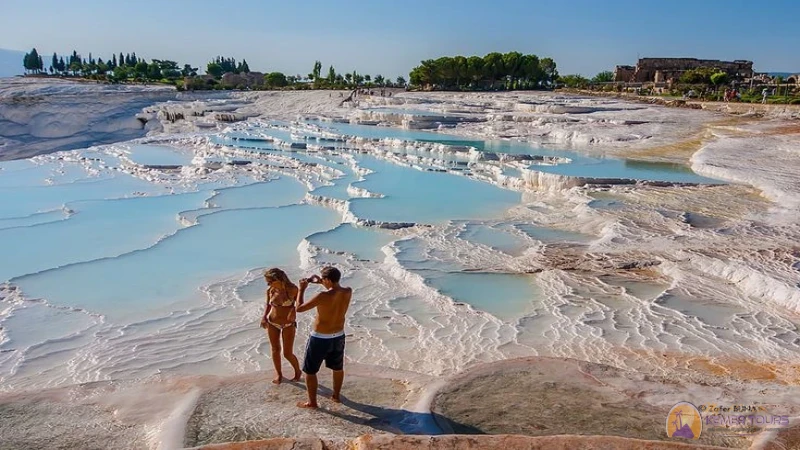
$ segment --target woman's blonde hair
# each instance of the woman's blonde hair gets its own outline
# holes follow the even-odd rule
[[[271,279],[280,281],[287,287],[298,288],[288,277],[282,269],[276,268],[271,268],[266,271],[264,275],[265,279]]]

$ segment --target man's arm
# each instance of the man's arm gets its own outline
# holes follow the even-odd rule
[[[301,288],[298,292],[298,295],[296,309],[297,312],[304,312],[310,310],[314,308],[326,297],[327,293],[323,292],[316,294],[311,300],[306,303],[303,303],[303,299],[304,289]]]

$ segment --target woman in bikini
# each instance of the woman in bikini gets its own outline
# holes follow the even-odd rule
[[[272,352],[272,360],[274,365],[276,376],[272,383],[280,384],[282,380],[281,359],[281,343],[283,346],[283,355],[291,365],[294,370],[292,381],[299,381],[301,373],[297,357],[293,354],[293,348],[296,332],[296,318],[295,301],[298,291],[297,286],[291,282],[283,271],[277,268],[271,268],[264,273],[265,280],[268,285],[266,293],[266,309],[262,318],[261,327],[267,329]]]

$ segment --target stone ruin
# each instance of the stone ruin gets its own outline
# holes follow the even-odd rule
[[[660,83],[675,81],[686,71],[703,67],[716,69],[727,73],[730,78],[737,80],[752,78],[754,74],[752,61],[740,60],[731,61],[707,60],[692,58],[641,58],[635,66],[627,66],[623,65],[615,67],[614,82],[626,82],[643,83],[647,82]]]

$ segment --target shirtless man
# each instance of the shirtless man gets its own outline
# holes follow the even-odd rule
[[[342,274],[338,269],[331,267],[324,267],[321,272],[320,276],[315,275],[307,279],[300,279],[296,302],[296,312],[302,312],[317,308],[317,314],[312,333],[308,341],[302,370],[306,375],[306,383],[309,402],[299,402],[297,406],[307,408],[317,408],[317,389],[318,385],[317,374],[324,359],[327,367],[332,370],[333,378],[333,388],[332,401],[340,403],[340,393],[344,377],[344,360],[345,338],[344,330],[345,316],[350,303],[352,292],[351,288],[338,285]],[[328,290],[318,294],[308,302],[304,303],[303,296],[309,283],[321,284]]]

